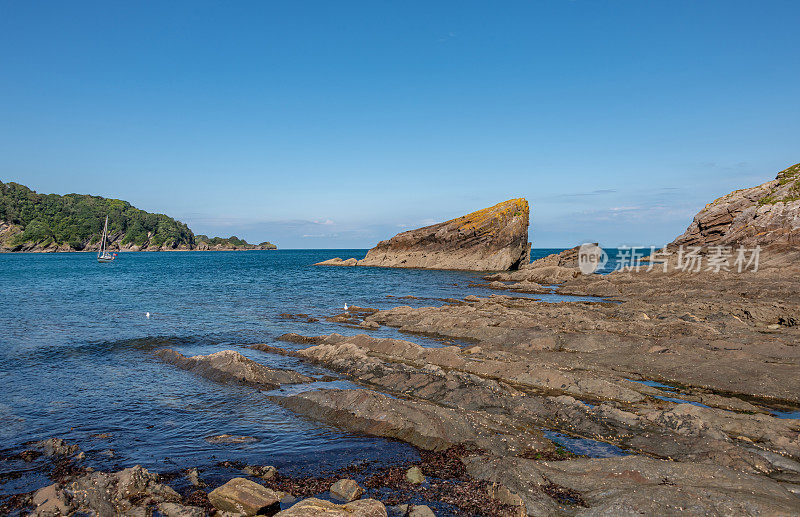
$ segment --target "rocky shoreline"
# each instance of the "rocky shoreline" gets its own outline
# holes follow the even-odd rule
[[[290,333],[279,338],[280,345],[252,345],[262,353],[289,356],[323,368],[358,385],[359,389],[317,389],[286,396],[270,395],[272,401],[293,412],[347,431],[403,441],[419,449],[422,462],[397,466],[357,466],[320,477],[291,478],[267,467],[247,467],[249,485],[233,478],[233,487],[198,487],[181,495],[143,469],[135,470],[143,489],[120,489],[133,471],[102,473],[62,467],[54,485],[11,501],[42,516],[54,506],[90,513],[104,503],[127,515],[321,515],[432,515],[437,507],[447,508],[443,515],[612,515],[632,513],[657,514],[792,515],[800,512],[800,419],[779,417],[778,406],[795,412],[800,404],[800,276],[787,270],[788,255],[779,260],[783,267],[766,267],[750,274],[618,272],[603,276],[581,274],[567,252],[513,272],[487,276],[513,290],[515,283],[570,278],[547,290],[578,295],[606,294],[595,301],[550,303],[513,295],[471,296],[436,307],[397,307],[387,310],[361,308],[328,317],[326,321],[363,328],[365,334],[306,336]],[[267,391],[286,384],[313,384],[315,379],[292,371],[269,368],[232,350],[188,358],[170,349],[154,353],[169,364],[218,383],[232,382]],[[568,452],[553,434],[618,448],[618,456],[594,457]],[[414,343],[414,335],[438,336],[456,344],[434,348]],[[369,332],[383,326],[398,328],[408,339],[372,337]],[[324,501],[345,485],[356,502]],[[90,481],[111,499],[82,496]],[[217,490],[231,492],[224,501],[211,495]],[[402,513],[401,504],[426,502]]]
[[[487,516],[748,515],[799,515],[800,511],[800,250],[794,243],[794,232],[771,228],[780,242],[752,241],[764,247],[759,268],[681,269],[678,254],[605,275],[583,274],[577,248],[483,277],[499,294],[444,300],[440,306],[379,308],[353,307],[334,315],[281,314],[311,324],[333,323],[358,335],[281,335],[274,344],[253,344],[246,353],[261,354],[266,364],[280,356],[327,371],[325,379],[269,367],[232,349],[189,357],[168,348],[151,352],[166,365],[209,380],[264,391],[269,401],[299,415],[348,432],[404,442],[417,449],[420,460],[391,465],[357,464],[329,473],[290,477],[270,466],[225,463],[225,477],[208,486],[197,469],[157,476],[136,465],[118,472],[92,472],[77,447],[56,439],[29,444],[29,448],[6,455],[8,461],[27,462],[45,456],[51,486],[5,499],[0,511],[7,513],[115,515],[217,516],[264,515],[294,516],[481,515]],[[689,228],[690,240],[706,258],[717,242],[736,243],[725,236],[744,232],[745,220],[769,212],[769,220],[792,221],[782,207],[751,209],[766,199],[787,205],[797,200],[775,201],[775,191],[786,196],[785,170],[776,182],[748,197],[750,206],[735,195],[738,214],[703,234],[708,206]],[[547,293],[584,297],[581,301],[546,302],[520,293]],[[223,434],[205,438],[223,443],[246,443],[248,437]],[[349,388],[332,389],[320,381],[347,380]],[[375,333],[386,328],[401,332],[404,340]],[[282,393],[280,386],[306,386]],[[685,235],[667,249],[688,242]]]

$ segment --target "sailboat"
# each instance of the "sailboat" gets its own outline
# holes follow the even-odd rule
[[[110,253],[106,248],[107,238],[108,220],[108,216],[106,216],[104,228],[102,236],[101,244],[101,248],[98,253],[97,258],[98,262],[103,263],[112,262],[116,257],[116,253]]]

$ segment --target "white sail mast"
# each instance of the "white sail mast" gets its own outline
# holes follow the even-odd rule
[[[105,255],[105,251],[106,245],[107,234],[108,216],[106,216],[104,228],[102,237],[101,250],[102,255]]]

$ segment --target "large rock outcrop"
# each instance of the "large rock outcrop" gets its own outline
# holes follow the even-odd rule
[[[670,244],[670,248],[681,246],[699,246],[705,248],[712,246],[743,246],[751,248],[757,246],[784,249],[800,249],[800,164],[796,164],[778,173],[776,179],[755,187],[735,191],[710,203],[694,217],[693,221],[684,234]]]
[[[335,259],[322,262],[316,265],[363,266],[491,271],[517,269],[529,261],[530,249],[528,242],[529,208],[527,200],[518,197],[449,221],[401,233],[388,240],[382,241],[368,252],[365,258],[360,261]]]

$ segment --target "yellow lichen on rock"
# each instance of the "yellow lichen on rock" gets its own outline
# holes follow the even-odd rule
[[[493,222],[497,222],[499,228],[503,221],[518,215],[520,216],[527,215],[529,209],[527,200],[523,198],[516,198],[498,204],[472,213],[453,220],[452,221],[458,223],[461,229],[477,229],[485,227],[489,225]]]

